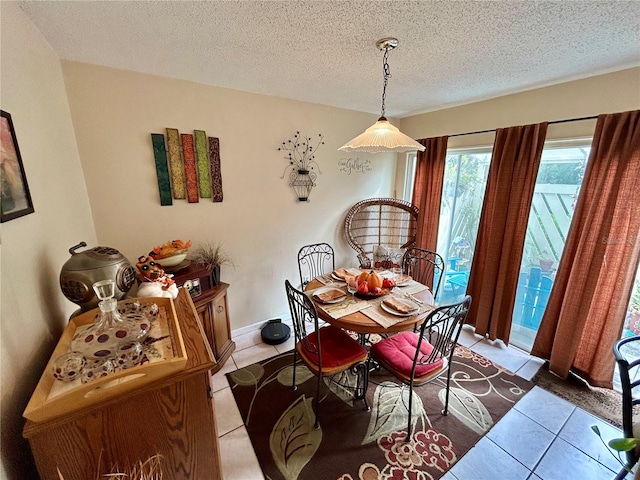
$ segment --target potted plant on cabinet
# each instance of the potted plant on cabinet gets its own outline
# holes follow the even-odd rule
[[[206,265],[211,272],[213,283],[213,285],[218,285],[220,282],[220,267],[223,265],[235,266],[231,258],[222,248],[222,244],[218,242],[209,241],[207,242],[203,242],[198,244],[189,251],[189,259],[199,264]]]

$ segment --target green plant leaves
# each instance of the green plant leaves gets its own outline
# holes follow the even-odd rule
[[[609,441],[608,444],[612,449],[619,451],[629,451],[633,449],[640,444],[640,439],[636,438],[616,438]]]

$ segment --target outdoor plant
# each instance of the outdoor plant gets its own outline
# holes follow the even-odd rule
[[[640,281],[636,280],[635,284],[633,289],[626,320],[625,328],[631,332],[635,335],[640,335]]]
[[[548,251],[547,250],[543,250],[540,254],[539,259],[539,264],[542,269],[542,270],[546,271],[550,270],[553,265],[554,261],[553,257],[549,255]]]
[[[636,280],[634,288],[631,299],[630,306],[632,313],[636,313],[640,314],[640,281]]]

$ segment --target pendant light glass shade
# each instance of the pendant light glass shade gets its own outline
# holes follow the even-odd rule
[[[388,56],[388,52],[398,46],[398,39],[391,37],[387,37],[377,41],[376,45],[379,50],[384,51],[383,60],[383,83],[382,106],[381,116],[376,123],[338,149],[342,151],[351,152],[379,153],[388,152],[395,152],[424,151],[426,147],[404,134],[396,127],[389,123],[385,116],[385,109],[386,89],[388,80],[391,76],[387,60]]]
[[[380,117],[376,123],[365,130],[365,132],[354,138],[346,144],[339,148],[339,150],[349,152],[384,153],[382,152],[397,152],[424,151],[426,147],[401,132],[384,117]]]

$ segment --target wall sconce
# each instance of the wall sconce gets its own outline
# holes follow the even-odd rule
[[[281,146],[276,150],[288,152],[284,157],[289,163],[285,169],[281,178],[284,178],[289,170],[289,186],[292,187],[297,197],[298,202],[308,202],[311,189],[316,186],[315,181],[317,177],[316,171],[321,174],[319,167],[315,160],[315,154],[320,145],[324,144],[323,135],[318,133],[318,139],[315,148],[312,144],[312,138],[303,136],[297,131],[294,136],[293,140],[283,141]]]

